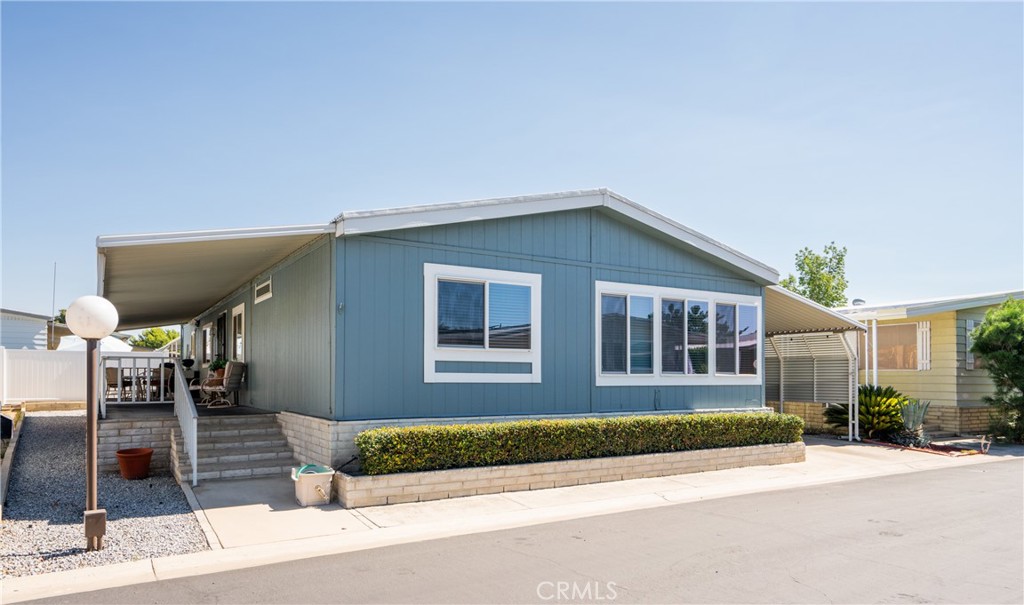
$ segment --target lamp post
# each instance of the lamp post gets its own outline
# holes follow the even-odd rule
[[[67,325],[72,332],[86,341],[86,358],[87,363],[86,384],[87,433],[86,442],[86,465],[87,469],[86,504],[84,515],[84,523],[88,551],[102,550],[106,521],[106,510],[97,508],[97,424],[98,412],[96,371],[98,366],[97,341],[111,334],[118,325],[118,314],[112,303],[99,296],[88,295],[77,298],[66,310]]]

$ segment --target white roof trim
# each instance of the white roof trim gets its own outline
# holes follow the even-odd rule
[[[965,309],[999,305],[1008,298],[1024,299],[1024,290],[1013,290],[1000,292],[968,295],[873,305],[867,305],[847,306],[836,310],[848,317],[864,321],[869,320],[904,319],[912,317]]]
[[[779,274],[777,270],[605,188],[547,194],[403,207],[379,210],[343,212],[335,220],[337,237],[395,230],[442,225],[596,207],[606,207],[667,235],[672,238],[732,265],[768,284],[778,283]]]
[[[98,249],[126,246],[199,242],[300,235],[311,235],[323,233],[330,233],[335,230],[333,225],[307,225],[285,226],[258,228],[243,228],[140,234],[100,236],[96,239]]]
[[[52,317],[40,314],[20,311],[4,308],[0,308],[0,314],[13,316],[17,316],[23,318],[36,320],[40,320],[45,322],[53,319]]]

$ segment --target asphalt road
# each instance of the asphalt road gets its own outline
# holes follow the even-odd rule
[[[35,601],[39,603],[611,603],[850,603],[1024,603],[1024,460],[1007,461],[707,501],[405,545]]]

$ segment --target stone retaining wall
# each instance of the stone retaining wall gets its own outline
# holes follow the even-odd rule
[[[622,480],[673,475],[740,467],[791,463],[805,461],[805,443],[791,443],[627,456],[434,471],[370,476],[354,476],[339,472],[334,475],[334,490],[342,506],[348,508],[442,499],[484,494],[532,490]]]
[[[178,420],[172,417],[162,419],[128,420],[124,419],[100,420],[98,432],[98,467],[100,472],[118,472],[119,468],[116,453],[119,449],[150,447],[154,449],[150,468],[152,473],[166,474],[170,472],[170,452],[171,430],[179,427]]]

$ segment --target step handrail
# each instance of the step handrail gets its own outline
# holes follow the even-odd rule
[[[191,462],[192,478],[192,487],[198,486],[198,413],[189,388],[189,383],[185,378],[180,359],[174,358],[174,413],[178,419],[182,434],[185,449]]]

